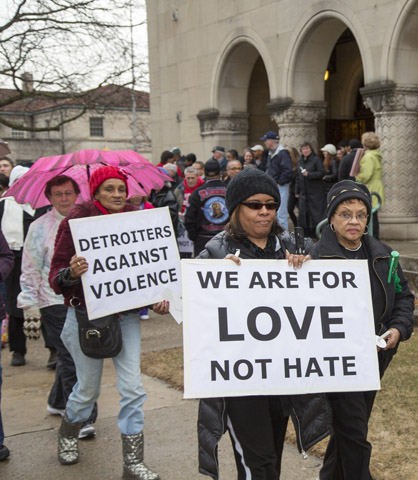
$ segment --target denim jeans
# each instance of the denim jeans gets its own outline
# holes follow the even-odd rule
[[[76,373],[76,369],[71,355],[64,345],[60,337],[62,331],[66,320],[67,308],[65,305],[56,304],[47,307],[41,308],[42,322],[43,328],[46,330],[52,346],[57,352],[58,358],[55,373],[55,380],[50,392],[48,399],[48,404],[57,409],[65,409],[67,401],[77,380]],[[95,423],[97,416],[97,404],[95,404],[93,411],[88,420],[89,423]]]
[[[0,446],[2,446],[4,441],[4,435],[2,419],[1,410],[1,396],[2,378],[2,374],[1,355],[1,345],[0,347]],[[1,328],[1,324],[2,322],[0,320],[0,330]]]
[[[117,356],[112,358],[118,378],[117,387],[121,398],[118,419],[118,426],[121,434],[137,434],[142,432],[144,423],[143,405],[147,396],[143,390],[140,372],[140,346],[141,336],[139,314],[137,310],[123,313],[120,318],[123,344],[121,352]],[[80,348],[78,334],[78,327],[74,309],[69,306],[64,327],[61,336],[62,341],[72,356],[76,367],[77,381],[69,397],[66,408],[67,419],[73,423],[86,421],[90,416],[95,403],[100,395],[101,387],[101,379],[103,367],[103,359],[95,359],[84,355]]]
[[[288,231],[288,207],[289,189],[290,183],[284,185],[278,186],[279,191],[281,199],[280,207],[277,212],[277,220],[281,227]]]

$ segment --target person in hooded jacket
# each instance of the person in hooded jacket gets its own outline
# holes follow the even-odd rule
[[[397,350],[400,341],[406,340],[412,335],[414,316],[414,297],[410,291],[400,265],[397,270],[398,277],[388,282],[391,261],[390,256],[392,249],[388,246],[367,234],[372,204],[370,192],[364,185],[345,179],[335,184],[328,194],[327,218],[329,224],[323,229],[321,238],[311,250],[312,259],[368,259],[372,301],[376,335],[388,332],[386,347],[377,351],[381,378]],[[359,392],[338,392],[325,394],[331,406],[333,418],[333,432],[328,445],[320,475],[320,480],[372,480],[369,468],[371,453],[371,445],[367,439],[368,423],[377,391]]]
[[[306,395],[292,396],[265,395],[263,396],[251,396],[201,399],[199,407],[198,422],[199,452],[199,471],[217,480],[219,476],[217,456],[217,445],[224,432],[229,431],[234,451],[239,480],[249,479],[256,480],[278,480],[280,476],[282,451],[290,411],[297,425],[298,443],[301,450],[309,448],[328,434],[330,421],[328,408],[323,395]],[[229,184],[226,193],[226,204],[231,218],[225,229],[208,242],[198,258],[207,259],[230,259],[239,264],[241,260],[233,254],[239,249],[241,258],[256,259],[288,259],[289,264],[299,269],[309,256],[295,255],[294,237],[279,226],[276,216],[276,212],[280,204],[280,195],[275,181],[267,174],[257,169],[245,169],[234,177]],[[309,238],[305,246],[308,250],[312,244]]]

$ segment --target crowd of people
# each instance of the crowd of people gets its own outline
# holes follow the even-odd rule
[[[302,268],[305,261],[319,258],[364,259],[370,261],[370,278],[376,334],[388,333],[386,347],[378,352],[380,375],[384,374],[400,341],[408,339],[412,332],[414,302],[401,268],[396,292],[384,279],[388,277],[390,248],[379,241],[378,208],[385,200],[382,178],[382,158],[379,139],[374,132],[365,132],[360,140],[354,139],[320,147],[321,158],[308,141],[297,147],[281,145],[277,132],[269,131],[260,138],[260,143],[239,151],[218,145],[213,147],[209,160],[201,161],[192,153],[183,156],[179,147],[163,151],[157,167],[170,178],[160,189],[151,191],[149,197],[129,196],[127,174],[117,167],[104,166],[95,170],[89,178],[90,201],[75,205],[81,188],[70,176],[58,175],[46,183],[44,192],[51,206],[36,210],[9,197],[0,199],[0,280],[5,301],[0,301],[0,320],[8,319],[8,340],[14,368],[26,364],[26,338],[38,338],[41,330],[49,356],[46,368],[55,368],[55,378],[46,405],[48,413],[62,417],[58,441],[58,458],[61,464],[70,465],[79,461],[79,439],[94,438],[103,360],[86,356],[80,347],[77,318],[86,313],[81,277],[90,268],[85,258],[76,254],[69,224],[70,219],[122,213],[142,209],[168,207],[173,229],[177,237],[186,237],[193,247],[180,253],[182,258],[229,259],[239,265],[241,259],[286,259],[295,269]],[[218,480],[217,444],[225,430],[230,433],[236,461],[238,479],[279,480],[284,439],[290,413],[303,428],[297,429],[298,443],[309,447],[330,433],[330,439],[320,476],[321,480],[370,480],[370,462],[371,446],[367,439],[367,427],[376,392],[338,393],[285,396],[272,395],[201,400],[199,411],[199,470]],[[119,316],[123,349],[113,358],[121,397],[118,425],[121,434],[123,457],[123,479],[156,480],[160,477],[144,464],[143,405],[147,397],[142,387],[140,367],[141,319],[148,319],[148,309],[124,311],[122,307]],[[4,157],[0,161],[0,188],[4,191],[29,170]],[[305,236],[303,253],[297,252],[294,235],[288,232],[302,226]],[[9,457],[5,444],[0,412],[0,461]],[[164,301],[149,307],[159,314],[168,314],[170,304]],[[325,224],[317,244],[317,226]],[[368,228],[373,228],[373,236],[368,235]]]

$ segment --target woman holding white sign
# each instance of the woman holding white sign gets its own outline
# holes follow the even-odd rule
[[[280,476],[282,451],[288,420],[290,413],[297,426],[298,442],[301,450],[307,449],[327,435],[330,421],[323,395],[301,395],[292,397],[271,395],[223,398],[207,398],[200,401],[198,425],[199,437],[199,471],[215,479],[219,478],[217,455],[217,445],[222,435],[228,429],[233,444],[239,480],[249,479],[256,480],[278,480]],[[271,177],[258,169],[245,169],[234,177],[229,184],[226,193],[226,203],[230,217],[230,223],[226,225],[226,230],[217,235],[207,243],[199,258],[208,259],[230,258],[239,264],[240,258],[257,259],[288,259],[289,264],[299,269],[309,256],[295,255],[296,247],[293,236],[283,231],[276,220],[276,213],[280,205],[280,196],[277,185]]]
[[[89,268],[85,258],[76,255],[68,220],[72,218],[90,217],[100,215],[116,214],[121,212],[137,210],[133,205],[127,204],[127,176],[121,169],[111,166],[103,166],[92,173],[89,183],[90,191],[94,201],[77,205],[61,223],[56,237],[55,250],[51,265],[49,281],[55,292],[63,294],[65,304],[69,307],[61,338],[74,359],[78,380],[69,397],[59,433],[58,458],[62,464],[73,464],[79,461],[78,440],[78,432],[83,422],[89,417],[94,404],[99,397],[103,362],[103,358],[92,358],[84,354],[80,347],[79,330],[74,307],[85,307],[84,294],[80,278]],[[140,343],[141,335],[138,309],[120,313],[119,323],[122,334],[122,347],[119,353],[112,358],[118,377],[118,390],[121,396],[118,423],[122,438],[123,454],[123,478],[146,480],[157,480],[161,478],[143,463],[144,449],[143,427],[144,423],[143,404],[147,396],[143,390],[140,372]]]
[[[344,180],[335,184],[328,193],[327,217],[329,224],[324,229],[320,240],[311,251],[312,259],[361,259],[368,260],[376,336],[386,336],[384,340],[377,338],[382,347],[378,352],[379,366],[381,378],[395,353],[400,341],[407,340],[411,335],[413,327],[414,298],[409,289],[401,268],[394,265],[396,254],[391,256],[391,248],[367,234],[367,224],[370,217],[372,206],[371,195],[366,186],[349,180]],[[371,452],[371,444],[367,441],[368,423],[377,391],[341,392],[327,394],[333,413],[333,434],[330,439],[320,474],[320,480],[372,480],[369,468]]]

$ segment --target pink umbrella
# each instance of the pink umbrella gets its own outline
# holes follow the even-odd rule
[[[84,150],[78,152],[50,157],[43,157],[36,161],[28,172],[18,179],[9,189],[4,196],[13,196],[18,203],[28,203],[34,208],[39,208],[50,204],[44,194],[45,185],[49,180],[58,175],[66,175],[72,178],[78,183],[81,193],[78,198],[78,203],[91,199],[88,182],[92,172],[103,165],[113,165],[121,168],[128,174],[128,183],[129,197],[135,195],[148,196],[152,189],[159,190],[165,182],[171,179],[141,155],[133,151],[108,151]]]

